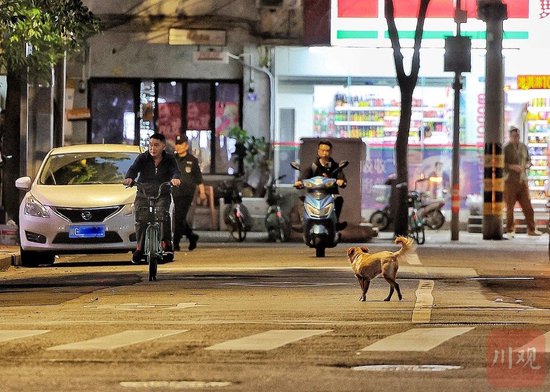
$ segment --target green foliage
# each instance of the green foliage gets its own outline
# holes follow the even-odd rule
[[[62,59],[65,53],[70,54],[76,52],[85,45],[86,39],[101,30],[99,20],[84,6],[80,0],[0,0],[0,67],[13,72],[28,70],[31,80],[49,80],[51,68]]]

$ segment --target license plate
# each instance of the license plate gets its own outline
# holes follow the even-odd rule
[[[77,225],[75,226],[69,226],[69,238],[101,238],[105,237],[105,226],[103,225],[92,226],[86,225]]]

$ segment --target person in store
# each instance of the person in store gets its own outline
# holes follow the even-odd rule
[[[189,242],[188,248],[190,252],[196,248],[199,236],[193,232],[192,228],[187,221],[187,215],[193,201],[196,188],[198,187],[198,195],[201,202],[206,201],[206,194],[198,159],[189,152],[189,141],[187,135],[177,135],[175,144],[176,160],[181,174],[182,186],[173,190],[173,196],[175,212],[174,217],[174,251],[180,251],[180,239],[185,235]]]
[[[335,185],[327,190],[328,193],[335,195],[334,206],[338,222],[335,228],[339,231],[345,229],[347,226],[347,222],[340,222],[339,217],[343,206],[344,200],[339,194],[338,188],[345,188],[347,185],[347,181],[342,169],[335,173],[335,169],[338,167],[338,163],[331,157],[332,151],[332,144],[329,140],[321,139],[318,144],[317,157],[313,163],[304,170],[302,172],[299,178],[295,183],[294,186],[298,188],[302,188],[303,184],[302,180],[318,176],[322,176],[330,178],[337,178],[336,185]]]
[[[138,219],[139,211],[148,207],[148,201],[147,196],[156,196],[161,183],[166,182],[170,182],[174,187],[178,187],[181,182],[177,163],[174,155],[166,152],[166,140],[164,135],[155,133],[150,136],[149,141],[148,151],[138,155],[128,170],[122,184],[126,186],[130,186],[134,185],[136,179],[139,175],[138,188],[134,204],[134,208],[136,215],[136,229],[137,245],[132,257],[132,261],[135,265],[141,263],[144,253],[143,249],[144,235],[146,224]],[[173,255],[171,225],[168,213],[166,219],[162,223],[161,234],[161,238],[164,251],[164,261],[169,262],[173,260]],[[156,206],[168,211],[170,206],[171,200],[170,193],[165,188],[160,198],[157,202]]]
[[[504,147],[504,199],[506,207],[506,230],[509,237],[513,238],[515,234],[514,215],[514,207],[517,201],[519,203],[524,214],[528,230],[528,235],[533,236],[540,236],[542,233],[536,229],[534,218],[534,211],[531,202],[529,193],[527,171],[531,165],[530,157],[527,146],[520,141],[520,136],[519,129],[512,125],[509,130],[509,141]]]

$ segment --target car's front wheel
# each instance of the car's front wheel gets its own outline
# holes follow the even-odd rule
[[[52,265],[55,259],[55,255],[49,252],[27,251],[21,249],[20,251],[21,265],[29,267],[35,267],[41,265]]]

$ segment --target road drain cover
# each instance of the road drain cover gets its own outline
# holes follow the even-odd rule
[[[462,368],[461,366],[441,365],[366,365],[364,366],[357,366],[352,368],[352,370],[359,371],[386,371],[397,372],[401,371],[418,372],[438,372],[450,370],[458,370]]]
[[[208,388],[227,387],[233,384],[230,382],[198,381],[135,381],[131,382],[119,382],[122,387],[132,388],[163,389],[181,389],[204,388]]]

